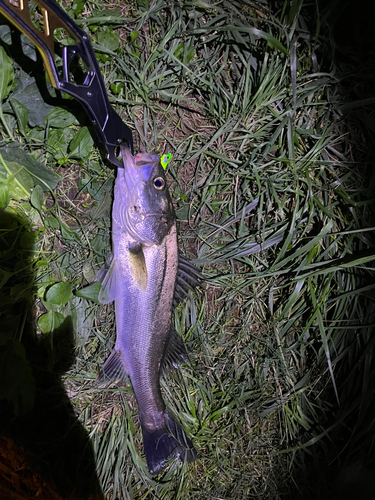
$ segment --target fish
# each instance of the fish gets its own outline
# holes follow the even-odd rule
[[[187,295],[189,290],[201,285],[201,274],[178,250],[175,212],[168,189],[165,175],[158,154],[139,153],[134,157],[126,147],[120,147],[124,168],[118,168],[114,190],[114,200],[112,210],[112,258],[102,282],[99,300],[105,304],[115,300],[116,340],[114,348],[98,376],[99,381],[112,380],[126,383],[130,379],[137,402],[147,465],[151,474],[159,473],[173,458],[189,463],[196,459],[197,453],[192,443],[180,425],[167,410],[161,393],[160,378],[167,366],[176,367],[188,358],[186,349],[181,338],[172,325],[172,308]]]

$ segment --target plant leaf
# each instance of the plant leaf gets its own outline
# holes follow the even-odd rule
[[[76,117],[71,113],[62,108],[56,107],[51,110],[47,115],[45,119],[45,123],[49,125],[48,126],[56,128],[65,128],[70,126],[77,122]]]
[[[34,77],[31,76],[21,70],[18,73],[18,77],[17,84],[11,97],[26,107],[29,111],[28,121],[31,128],[32,127],[38,126],[44,128],[45,124],[44,123],[45,118],[49,112],[56,108],[48,104],[42,96]],[[55,96],[55,91],[50,84],[46,83],[47,90],[51,96]]]
[[[101,284],[100,282],[96,282],[83,288],[75,292],[75,295],[82,298],[87,299],[99,304],[101,303],[98,298],[99,293],[101,288]]]
[[[74,158],[83,159],[87,157],[92,152],[93,144],[94,146],[94,141],[87,127],[82,127],[78,132],[73,138],[69,146],[69,158]]]
[[[38,321],[38,325],[41,330],[43,334],[48,334],[52,332],[57,329],[64,323],[65,319],[64,315],[54,310],[51,310],[39,317]]]
[[[72,291],[72,285],[68,282],[60,282],[53,285],[47,290],[46,295],[46,301],[54,305],[63,305],[67,303],[73,296]]]
[[[42,207],[44,200],[44,196],[43,189],[39,186],[41,185],[36,185],[32,192],[30,199],[31,204],[39,211],[43,208]]]
[[[118,34],[113,32],[100,32],[98,36],[98,43],[104,48],[114,52],[115,51],[119,48],[120,42],[120,38]]]
[[[0,181],[0,209],[5,208],[8,204],[10,200],[9,193],[9,188],[6,182]]]
[[[50,152],[55,160],[61,159],[65,157],[67,152],[68,146],[74,135],[73,130],[69,129],[49,129],[47,142]]]
[[[0,45],[0,66],[1,70],[0,75],[0,99],[3,100],[9,95],[14,79],[14,72],[11,59],[7,55],[3,47]],[[1,108],[1,102],[0,105]]]
[[[30,194],[31,189],[34,187],[34,183],[33,179],[25,168],[21,165],[15,162],[10,161],[6,163],[6,171],[4,165],[0,164],[0,172],[5,173],[6,178],[5,182],[8,186],[9,192],[9,196],[19,201],[25,199],[27,199]]]
[[[27,108],[22,104],[15,99],[11,98],[9,101],[15,114],[17,119],[19,132],[24,136],[26,135],[27,124],[28,120],[28,116],[29,112]]]
[[[55,173],[49,170],[37,160],[23,149],[20,143],[15,142],[13,143],[0,143],[0,153],[6,162],[16,162],[23,166],[33,177],[35,184],[39,184],[43,188],[47,187],[52,190],[56,188],[59,178]]]

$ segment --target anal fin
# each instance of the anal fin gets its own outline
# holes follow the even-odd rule
[[[184,343],[182,339],[173,326],[171,325],[168,338],[161,365],[161,374],[163,374],[167,368],[177,368],[179,364],[185,362],[189,359],[187,351]]]

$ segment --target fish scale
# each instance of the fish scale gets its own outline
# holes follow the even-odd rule
[[[169,364],[175,366],[177,362],[186,358],[186,349],[171,324],[171,314],[175,297],[176,282],[180,275],[179,296],[187,293],[187,288],[193,288],[199,281],[197,270],[183,259],[181,272],[178,267],[180,259],[178,252],[175,214],[166,183],[165,175],[158,156],[153,154],[138,154],[134,158],[127,149],[121,149],[125,168],[117,170],[112,215],[112,235],[113,257],[108,273],[103,280],[100,298],[102,302],[115,301],[116,328],[116,343],[113,351],[103,367],[99,379],[107,378],[124,381],[129,377],[137,400],[147,463],[151,473],[157,473],[173,459],[178,457],[183,461],[193,461],[196,455],[193,445],[181,427],[168,413],[161,394],[160,377],[164,365]],[[192,270],[191,284],[185,279]]]
[[[163,301],[171,310],[171,302],[174,294],[169,292],[170,297],[163,297],[163,292],[156,298],[154,290],[162,290],[164,270],[160,269],[160,265],[165,261],[164,247],[145,250],[145,257],[147,269],[152,269],[156,262],[159,266],[158,272],[152,272],[146,293],[139,290],[131,307],[117,309],[117,303],[121,302],[116,300],[116,316],[122,326],[117,330],[124,333],[117,339],[115,347],[124,353],[125,366],[129,367],[128,371],[137,397],[140,413],[143,417],[143,425],[147,425],[148,416],[152,415],[153,420],[154,408],[160,411],[165,410],[157,390],[159,377],[160,366],[170,325],[170,313],[162,319],[158,313],[162,308]],[[128,311],[137,306],[137,314],[133,315],[130,322]],[[122,344],[122,338],[127,338],[127,345]],[[129,347],[128,338],[134,339]],[[129,271],[127,270],[125,274],[129,280]],[[122,314],[126,317],[121,319]],[[152,253],[151,258],[147,258]],[[168,290],[165,291],[168,296]]]

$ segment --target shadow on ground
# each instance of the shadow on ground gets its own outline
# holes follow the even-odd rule
[[[60,327],[49,335],[38,339],[35,327],[35,312],[33,303],[34,271],[31,259],[34,243],[34,236],[24,218],[9,211],[0,210],[0,435],[11,439],[24,454],[27,464],[20,464],[25,468],[29,468],[47,483],[65,499],[103,499],[95,467],[95,458],[87,433],[78,420],[60,378],[70,367],[74,359],[73,330],[69,316]],[[27,491],[28,485],[22,483],[22,471],[15,471],[18,480],[6,485],[8,489],[12,487],[15,494]],[[0,494],[5,481],[4,477],[0,477]],[[13,498],[34,498],[29,490],[30,496],[17,496]],[[39,492],[40,498],[51,498]]]

